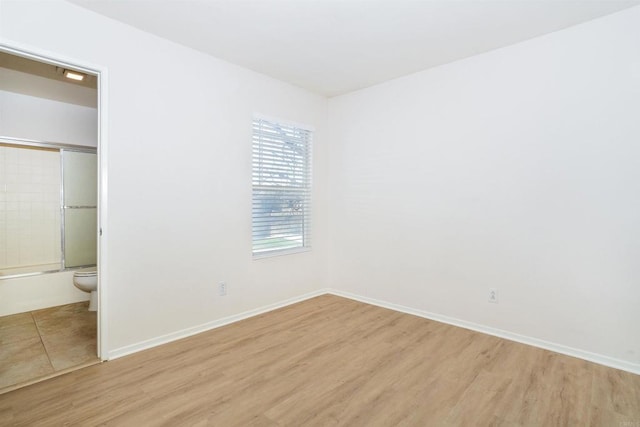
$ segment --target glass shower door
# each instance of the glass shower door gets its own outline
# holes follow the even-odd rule
[[[64,268],[96,265],[97,249],[97,154],[62,150],[63,198],[63,212]]]

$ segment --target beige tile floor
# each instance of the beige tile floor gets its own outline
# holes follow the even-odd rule
[[[44,377],[78,366],[100,362],[96,355],[96,312],[88,312],[88,302],[81,302],[24,313],[0,317],[0,391],[5,388]]]

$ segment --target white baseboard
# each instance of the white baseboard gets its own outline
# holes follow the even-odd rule
[[[108,361],[114,359],[164,344],[181,339],[239,321],[274,310],[312,298],[329,293],[329,289],[322,289],[308,293],[279,302],[237,314],[171,333],[130,345],[109,351]]]
[[[383,301],[329,288],[325,288],[262,307],[168,334],[109,351],[109,360],[124,356],[184,338],[229,324],[325,294],[330,294],[393,310],[452,325],[536,347],[563,354],[640,375],[640,364],[633,363],[543,340],[483,325],[438,314]]]
[[[633,363],[586,351],[547,341],[491,327],[438,314],[387,302],[329,288],[328,293],[334,295],[409,314],[490,335],[548,350],[614,368],[640,375],[640,364]]]

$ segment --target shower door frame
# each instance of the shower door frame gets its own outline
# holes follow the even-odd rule
[[[59,209],[60,213],[60,251],[59,268],[55,270],[43,270],[6,275],[2,278],[16,278],[55,273],[76,269],[91,267],[97,264],[76,265],[68,267],[66,260],[66,209],[73,208],[87,208],[90,206],[83,206],[79,207],[66,205],[64,180],[65,176],[64,152],[70,152],[83,153],[97,155],[97,148],[95,147],[70,144],[46,141],[42,141],[11,137],[0,135],[0,145],[20,149],[31,149],[38,148],[57,151],[59,156],[60,176],[60,205]],[[97,212],[97,205],[92,207]]]
[[[58,66],[64,68],[72,68],[97,77],[97,115],[98,123],[97,130],[98,184],[97,214],[98,218],[97,243],[98,284],[97,347],[97,356],[104,361],[109,360],[109,352],[107,336],[108,326],[108,319],[107,294],[109,273],[107,254],[107,227],[108,222],[107,195],[107,181],[108,173],[107,150],[108,146],[107,123],[108,102],[107,98],[108,90],[108,72],[106,67],[88,63],[82,59],[68,57],[55,52],[50,52],[0,37],[0,51],[10,54]]]
[[[67,191],[65,187],[65,152],[72,152],[88,154],[97,154],[97,150],[71,146],[72,147],[60,147],[59,151],[60,155],[61,203],[60,209],[61,229],[61,269],[65,270],[83,268],[94,266],[92,264],[80,265],[75,265],[71,267],[67,267],[67,237],[66,233],[67,219],[67,209],[78,209],[95,208],[97,214],[98,208],[97,203],[94,207],[86,206],[71,206],[67,205]]]

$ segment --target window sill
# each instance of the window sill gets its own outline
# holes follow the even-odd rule
[[[312,251],[310,247],[303,248],[299,248],[289,249],[277,250],[255,254],[253,254],[253,260],[257,260],[266,258],[270,258],[274,257],[294,254],[299,253],[308,252]]]

